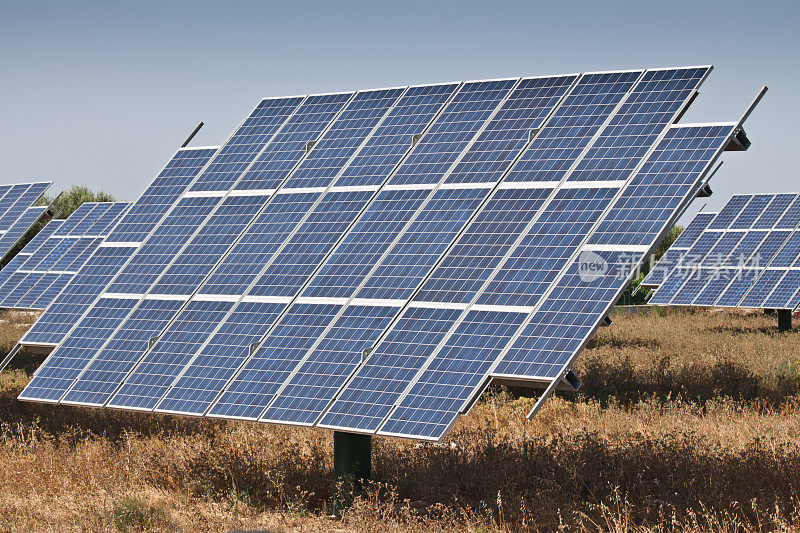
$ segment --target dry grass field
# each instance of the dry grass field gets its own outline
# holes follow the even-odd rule
[[[612,328],[603,328],[580,357],[576,369],[585,383],[581,393],[554,397],[531,423],[523,418],[535,400],[504,389],[491,390],[439,445],[380,438],[374,442],[374,482],[339,519],[329,516],[334,482],[331,471],[332,433],[322,431],[28,404],[15,400],[37,360],[21,356],[14,371],[3,373],[0,384],[0,531],[182,531],[246,529],[277,531],[606,531],[800,531],[800,331],[778,334],[775,317],[734,312],[651,312],[643,315],[615,315]],[[21,334],[29,317],[7,314],[0,323],[0,348],[7,350]]]

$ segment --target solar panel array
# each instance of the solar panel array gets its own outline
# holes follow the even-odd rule
[[[26,400],[254,420],[438,440],[494,377],[551,385],[563,378],[577,352],[628,283],[636,266],[691,200],[740,124],[675,125],[711,67],[693,67],[465,82],[263,100],[191,182],[148,233],[138,236],[136,249],[86,306],[75,309],[77,298],[50,307],[23,341],[57,345],[20,397]],[[587,277],[584,266],[602,264]]]
[[[126,202],[107,203],[85,202],[64,221],[47,230],[41,238],[38,233],[24,249],[12,261],[12,269],[4,268],[0,273],[0,308],[43,309],[47,307],[83,266],[129,206]]]
[[[53,182],[37,182],[11,185],[0,185],[0,259],[4,259],[20,240],[47,211],[47,207],[33,207]]]
[[[681,305],[784,309],[795,310],[800,304],[800,194],[757,194],[734,196],[718,214],[701,213],[695,218],[703,221],[689,225],[704,228],[694,239],[694,243],[679,255],[679,259],[659,285],[649,303],[656,305]]]

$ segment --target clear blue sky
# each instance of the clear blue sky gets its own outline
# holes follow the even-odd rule
[[[778,2],[598,2],[290,2],[3,2],[0,23],[2,82],[0,86],[0,183],[51,177],[59,190],[79,183],[106,190],[125,200],[136,197],[200,119],[207,124],[193,144],[220,144],[262,97],[431,82],[646,67],[712,64],[716,67],[686,121],[736,120],[763,83],[771,89],[745,127],[754,145],[748,153],[730,153],[713,183],[715,193],[708,205],[716,209],[736,192],[800,191],[797,131],[800,120],[800,1]]]

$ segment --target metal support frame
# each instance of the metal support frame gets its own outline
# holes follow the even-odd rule
[[[181,145],[181,148],[185,148],[192,140],[204,125],[205,124],[201,121],[190,134]]]
[[[363,490],[364,481],[371,479],[371,465],[372,435],[334,431],[334,473],[338,487],[342,487],[337,492],[334,502],[334,508],[337,513],[345,506],[351,504],[354,496]]]
[[[780,332],[784,332],[792,330],[792,311],[788,309],[777,309],[778,321],[778,328]]]

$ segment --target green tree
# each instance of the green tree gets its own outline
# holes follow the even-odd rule
[[[44,195],[37,203],[37,205],[51,205],[51,210],[56,218],[68,218],[79,206],[85,202],[112,202],[116,201],[114,196],[102,190],[95,192],[90,190],[88,186],[84,185],[76,185],[58,195],[53,196],[49,195]]]
[[[676,224],[670,229],[651,255],[646,260],[642,266],[640,272],[628,287],[618,303],[618,305],[641,305],[645,303],[645,298],[648,291],[637,291],[641,282],[650,270],[661,258],[675,241],[682,232],[684,228]]]

